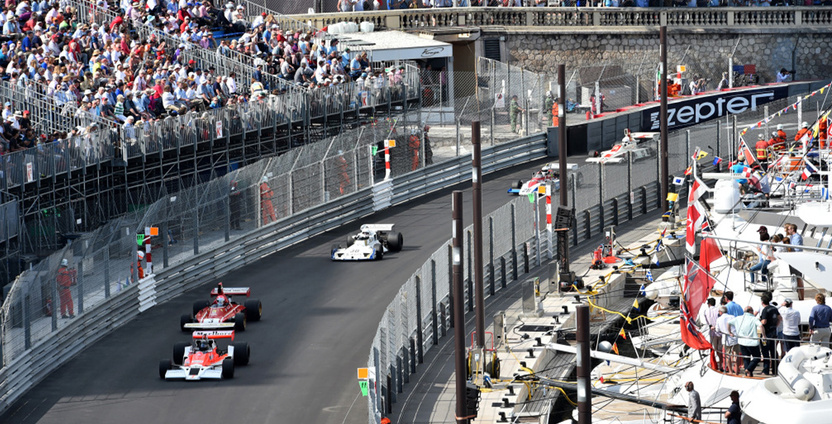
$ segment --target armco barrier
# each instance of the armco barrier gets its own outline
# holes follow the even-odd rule
[[[113,296],[106,302],[88,308],[75,320],[33,346],[26,355],[18,356],[0,370],[0,413],[4,411],[36,384],[84,349],[92,345],[115,329],[130,321],[153,302],[158,303],[167,301],[211,279],[219,277],[270,254],[371,214],[378,209],[373,206],[377,203],[371,188],[366,188],[296,214],[252,231],[241,238],[200,253],[176,266],[166,268],[136,284],[127,286],[119,295]],[[456,158],[382,182],[381,185],[391,185],[394,194],[392,204],[399,204],[437,190],[454,185],[470,178],[471,158]],[[544,157],[546,153],[546,135],[539,134],[520,139],[514,142],[483,149],[483,174]],[[153,298],[138,293],[140,284],[144,289],[153,291]]]

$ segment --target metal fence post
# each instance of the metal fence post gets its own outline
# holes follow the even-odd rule
[[[50,284],[52,299],[52,308],[51,327],[52,331],[57,331],[58,327],[59,296],[58,291],[57,279],[55,277]]]
[[[230,192],[229,195],[226,195],[224,201],[224,209],[225,213],[224,226],[224,239],[226,242],[230,241],[230,230],[231,212],[230,207],[231,199]],[[238,216],[238,220],[240,219]]]
[[[501,276],[500,281],[501,279],[501,288],[505,290],[507,283],[507,270],[506,261],[505,257],[502,256],[499,258],[500,262]]]
[[[416,313],[417,317],[416,322],[416,340],[417,348],[415,352],[416,356],[412,358],[413,365],[411,368],[412,372],[415,373],[415,363],[418,358],[418,363],[423,363],[423,329],[422,298],[421,287],[422,277],[416,274],[415,278],[416,300]]]
[[[104,285],[105,299],[109,299],[111,295],[110,290],[110,263],[109,244],[104,246],[104,271],[103,269],[104,277]]]
[[[516,218],[515,205],[513,202],[510,209],[511,213],[511,247],[512,273],[512,281],[517,280],[518,276],[517,266],[518,260],[517,256],[516,239]]]
[[[474,311],[474,299],[473,278],[472,273],[473,269],[472,262],[473,251],[472,253],[473,241],[472,242],[473,236],[472,231],[466,231],[467,239],[467,250],[466,254],[467,276],[466,280],[467,296],[467,300],[468,312]]]
[[[195,206],[193,209],[193,220],[194,226],[193,243],[193,247],[194,255],[199,255],[199,236],[198,238],[199,230],[199,220],[198,207]]]
[[[634,195],[632,183],[632,152],[628,150],[627,154],[628,158],[627,163],[627,209],[628,213],[627,217],[628,221],[633,219],[633,199]]]
[[[433,333],[432,337],[433,345],[438,345],[438,340],[439,336],[438,331],[437,305],[438,303],[437,298],[436,275],[436,263],[434,259],[430,259],[431,285],[431,313],[432,329]]]
[[[492,297],[495,293],[495,284],[494,251],[494,222],[493,216],[488,216],[489,228],[489,234],[488,238],[489,254],[488,270],[489,276],[489,293]]]
[[[605,207],[604,203],[605,197],[605,191],[604,189],[606,180],[605,175],[605,167],[603,163],[599,163],[599,187],[602,187],[599,191],[599,233],[603,233],[605,225]]]
[[[84,311],[84,263],[82,259],[78,265],[77,280],[76,278],[77,284],[78,310],[78,314],[82,314]]]
[[[448,263],[448,267],[447,271],[448,275],[449,305],[453,305],[454,303],[453,276],[453,248],[449,243],[447,246]],[[454,319],[454,314],[450,314],[450,327],[454,328],[455,324]],[[444,321],[443,324],[444,327]]]
[[[690,132],[689,130],[685,130],[685,140],[686,154],[686,158],[691,158],[691,153],[690,136]],[[686,159],[686,161],[688,160],[690,159]]]
[[[29,293],[29,286],[24,284],[22,288],[21,299],[22,306],[21,304],[24,332],[24,349],[28,350],[31,349],[31,321],[30,316]],[[57,310],[53,306],[53,317],[56,316]]]

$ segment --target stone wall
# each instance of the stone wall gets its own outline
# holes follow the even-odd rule
[[[790,32],[721,33],[716,30],[702,30],[683,33],[668,33],[669,54],[668,65],[673,72],[677,65],[687,65],[688,77],[697,75],[711,80],[709,87],[714,88],[728,67],[728,58],[735,47],[734,65],[756,64],[760,83],[774,82],[776,73],[782,68],[795,69],[798,80],[830,78],[829,57],[821,52],[827,52],[832,38],[832,32],[807,31],[797,34]],[[552,74],[559,63],[566,63],[569,75],[577,68],[607,65],[620,65],[624,74],[641,76],[641,89],[649,91],[660,59],[658,31],[625,30],[614,34],[600,34],[596,32],[550,33],[511,31],[501,34],[506,37],[506,51],[509,57],[502,60],[531,71]],[[605,73],[603,78],[616,76]],[[588,81],[578,81],[584,85]]]

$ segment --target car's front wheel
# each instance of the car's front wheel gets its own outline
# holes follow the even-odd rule
[[[161,379],[165,379],[166,374],[168,370],[172,369],[172,365],[171,360],[167,359],[163,360],[161,360],[159,366],[159,374]]]
[[[235,364],[233,358],[225,358],[222,363],[222,379],[232,379],[234,376],[234,372]]]
[[[255,299],[251,299],[246,301],[244,305],[246,309],[245,310],[246,316],[249,321],[255,322],[260,320],[262,315],[262,304],[260,300]]]
[[[238,342],[233,344],[233,358],[235,365],[246,365],[249,363],[250,355],[250,348],[247,342]]]

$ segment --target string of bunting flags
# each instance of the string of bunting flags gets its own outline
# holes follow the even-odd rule
[[[794,103],[754,124],[748,126],[740,131],[741,136],[745,135],[747,131],[755,128],[759,128],[773,119],[789,112],[789,110],[797,110],[798,104],[818,94],[824,94],[824,92],[832,86],[832,82],[800,98]]]

